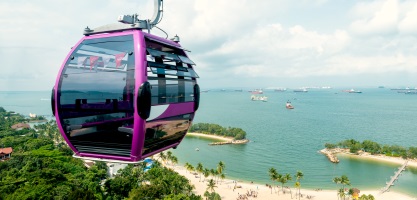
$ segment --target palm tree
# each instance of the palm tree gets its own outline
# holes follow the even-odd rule
[[[210,169],[209,171],[211,176],[213,177],[211,178],[215,178],[216,174],[217,171],[213,169]]]
[[[274,168],[270,168],[268,172],[269,172],[269,176],[272,181],[272,182],[277,181],[278,178],[278,174],[276,169]],[[271,195],[272,193],[272,186],[271,188]]]
[[[341,199],[345,197],[344,189],[342,188],[341,187],[338,191],[338,200],[340,196],[340,200]]]
[[[215,191],[214,188],[217,187],[215,181],[212,179],[210,179],[207,184],[207,190],[211,190],[209,191],[214,192]]]
[[[341,178],[341,183],[343,186],[343,190],[345,190],[345,185],[349,185],[350,187],[350,182],[349,178],[345,175],[342,175]]]
[[[172,156],[173,156],[171,151],[168,151],[166,155],[166,158],[167,162],[172,160]],[[166,162],[166,164],[167,164],[167,163]]]
[[[203,166],[201,162],[200,161],[197,165],[196,169],[198,173],[199,172],[200,173],[200,177],[199,182],[201,181],[201,177],[204,171],[204,170]]]
[[[291,180],[292,180],[292,176],[288,173],[286,173],[286,174],[282,176],[282,181],[281,179],[282,187],[283,193],[284,191],[284,184]],[[290,191],[291,193],[291,188]],[[291,195],[292,197],[292,192]]]
[[[342,177],[335,177],[333,178],[333,182],[335,182],[337,184],[342,184],[342,188],[338,190],[338,197],[339,195],[341,199],[342,198],[342,194],[341,196],[340,192],[343,191],[343,197],[347,196],[344,193],[345,185],[350,185],[350,181],[348,177],[345,175],[340,176]]]
[[[343,190],[345,186],[346,185],[350,185],[350,181],[348,177],[346,175],[342,175],[340,178],[341,181],[340,182],[343,186]]]
[[[206,178],[210,175],[210,170],[208,168],[204,168],[203,173],[203,174],[205,178],[203,181],[204,182]]]
[[[341,183],[341,178],[339,177],[335,177],[334,176],[333,181],[336,185],[340,183]]]
[[[190,173],[195,171],[194,165],[193,167],[191,164],[189,168],[190,172]]]
[[[166,156],[167,155],[163,152],[159,152],[161,153],[159,154],[162,161],[165,162]]]
[[[295,184],[299,191],[298,190],[299,198],[300,200],[300,194],[301,196],[300,192],[301,182],[300,184],[300,179],[302,179],[304,175],[303,174],[301,171],[297,171],[297,173],[293,176],[296,178],[296,182]]]
[[[225,164],[221,161],[220,161],[217,166],[217,173],[218,175],[222,174],[225,168]]]
[[[225,174],[223,172],[220,176],[220,177],[222,180],[222,182],[225,178]]]
[[[172,155],[171,158],[171,163],[173,167],[178,163],[178,158],[176,156]]]
[[[359,199],[360,200],[375,200],[375,197],[373,195],[369,194],[369,195],[364,194],[360,196]]]
[[[225,169],[225,164],[221,161],[220,161],[217,166],[217,171],[220,173],[218,174],[222,174]]]
[[[335,177],[333,178],[333,181],[337,186],[339,183],[341,183],[341,178],[340,177]],[[337,197],[338,196],[338,199],[339,199],[339,193],[338,193]],[[339,191],[339,192],[341,192]]]
[[[294,186],[299,189],[298,195],[299,193],[299,200],[301,195],[300,193],[300,189],[301,185],[299,181],[295,182]]]
[[[283,175],[278,173],[277,176],[276,181],[280,183],[284,182],[283,181]],[[278,190],[278,195],[279,193],[279,188]],[[283,188],[282,189],[283,191]]]
[[[190,167],[192,166],[190,163],[186,162],[184,166],[186,169],[186,171],[190,171]]]

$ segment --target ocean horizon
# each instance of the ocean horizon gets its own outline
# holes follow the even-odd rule
[[[219,161],[223,161],[226,165],[226,178],[264,184],[269,183],[268,168],[275,167],[279,173],[289,173],[294,175],[297,170],[304,172],[304,177],[301,181],[302,188],[317,189],[336,189],[337,187],[331,180],[336,176],[347,175],[351,182],[352,186],[361,189],[381,189],[400,165],[341,156],[339,164],[334,164],[318,151],[324,148],[324,143],[335,143],[346,139],[365,140],[375,141],[381,144],[398,145],[406,147],[416,146],[417,142],[415,135],[416,126],[413,121],[417,116],[417,95],[408,95],[384,88],[357,88],[364,93],[359,94],[342,92],[342,89],[311,89],[305,93],[297,93],[290,90],[283,92],[276,92],[272,90],[265,90],[263,95],[269,97],[267,102],[250,100],[251,93],[246,91],[222,90],[212,90],[201,94],[201,102],[193,123],[214,123],[227,127],[239,127],[247,132],[247,138],[252,142],[242,145],[208,146],[209,140],[192,137],[186,137],[176,150],[171,150],[178,158],[181,165],[187,162],[195,166],[200,161],[206,168],[215,168]],[[25,115],[32,113],[52,118],[50,106],[50,91],[14,91],[10,92],[2,91],[0,95],[0,105],[9,111],[13,111]],[[417,197],[417,169],[409,167],[390,190]],[[289,100],[296,109],[290,110],[286,109],[284,104]],[[294,186],[292,181],[289,185]],[[199,147],[199,151],[194,150]]]

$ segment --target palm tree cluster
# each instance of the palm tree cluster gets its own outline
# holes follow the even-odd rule
[[[338,200],[340,196],[340,200],[341,199],[346,197],[345,188],[346,184],[347,185],[351,186],[349,178],[345,175],[340,176],[342,177],[335,177],[334,176],[333,181],[336,185],[341,184],[342,184],[342,188],[339,188],[338,191],[337,196],[338,194]],[[347,194],[351,195],[353,194],[353,190],[349,190],[349,193]]]
[[[284,193],[284,185],[293,179],[290,173],[282,174],[278,173],[276,169],[274,168],[270,168],[268,172],[269,172],[269,176],[272,181],[275,182],[281,183],[282,192]],[[294,177],[296,179],[295,186],[299,191],[298,190],[298,194],[300,194],[300,190],[301,186],[300,180],[304,177],[304,175],[301,171],[297,171]],[[289,190],[290,188],[291,198],[292,196],[292,191],[290,187]],[[271,195],[272,193],[272,187],[270,187],[271,189]],[[279,195],[279,191],[278,189],[278,193]]]
[[[360,196],[359,199],[360,200],[375,200],[375,197],[373,195],[369,194],[369,195],[364,194]]]
[[[195,167],[189,163],[185,163],[184,167],[191,173],[195,171],[199,173],[200,174],[199,178],[200,177],[199,181],[201,181],[201,177],[204,176],[204,178],[203,183],[211,174],[212,178],[208,180],[206,192],[205,191],[204,195],[207,199],[214,200],[221,199],[219,193],[218,195],[215,191],[216,185],[217,184],[219,179],[224,179],[225,177],[224,171],[226,166],[225,166],[224,162],[220,161],[217,165],[216,169],[211,169],[205,168],[201,162],[198,163]]]
[[[168,164],[169,161],[172,166],[173,166],[178,163],[178,159],[177,157],[173,155],[171,151],[167,151],[169,152],[166,152],[166,154],[163,152],[160,153],[159,156],[165,164],[165,165],[169,165]]]
[[[211,175],[216,181],[217,184],[219,179],[224,179],[225,177],[224,171],[225,169],[225,165],[221,160],[218,164],[216,169],[210,169],[203,167],[202,163],[200,162],[198,163],[196,167],[192,166],[191,164],[187,162],[184,166],[186,169],[186,170],[191,172],[196,171],[200,174],[200,177],[199,182],[201,181],[201,177],[204,176],[203,183],[207,177],[208,178]]]

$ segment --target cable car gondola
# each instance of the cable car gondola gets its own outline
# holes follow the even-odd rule
[[[179,36],[169,40],[150,34],[150,29],[160,21],[162,8],[162,0],[155,0],[155,13],[152,20],[139,20],[136,15],[121,15],[118,19],[119,23],[107,25],[93,29],[87,27],[84,31],[84,36],[71,50],[62,65],[52,91],[51,104],[59,129],[63,137],[73,151],[75,157],[86,159],[94,159],[128,163],[135,163],[164,150],[178,146],[188,130],[198,108],[200,91],[196,80],[198,76],[194,70],[195,63],[189,59],[184,49],[179,45]]]

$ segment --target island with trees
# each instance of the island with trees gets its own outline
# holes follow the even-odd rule
[[[193,124],[189,130],[189,133],[199,133],[209,135],[219,136],[226,140],[222,142],[218,142],[210,143],[210,145],[215,145],[234,144],[244,144],[249,142],[249,141],[246,137],[246,133],[243,129],[239,128],[231,127],[223,127],[217,124],[207,123],[196,123],[198,124]]]
[[[326,155],[333,162],[335,162],[331,159],[335,159],[338,161],[335,155],[338,153],[344,153],[356,155],[363,155],[368,156],[366,155],[377,157],[388,157],[401,158],[405,160],[417,161],[417,147],[403,147],[398,145],[394,145],[380,144],[376,142],[369,140],[365,140],[362,142],[353,139],[349,139],[334,144],[330,143],[325,143],[325,149],[322,149],[320,152]]]

